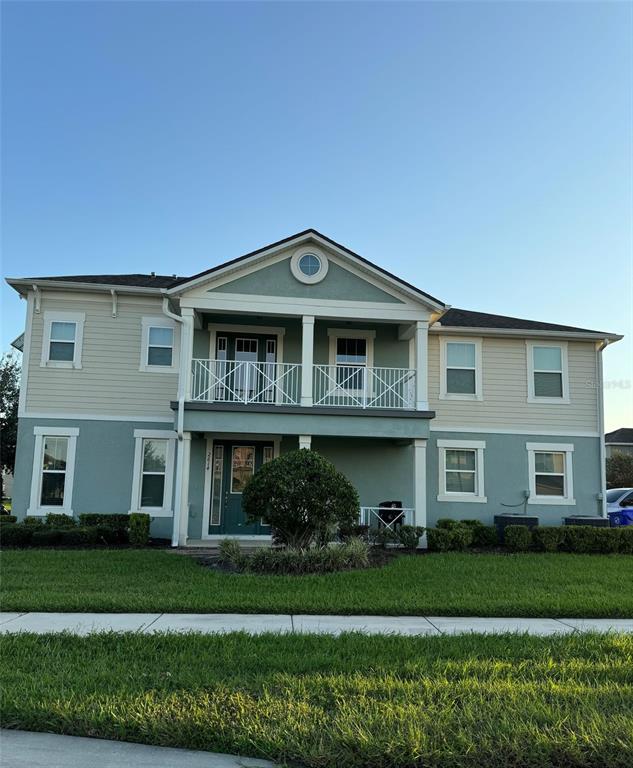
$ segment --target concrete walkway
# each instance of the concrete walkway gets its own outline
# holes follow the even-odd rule
[[[255,634],[266,632],[339,634],[343,632],[357,631],[368,634],[431,635],[473,633],[517,632],[540,636],[581,631],[613,631],[633,633],[633,619],[600,619],[564,618],[558,619],[524,618],[378,616],[297,615],[279,614],[232,614],[50,613],[26,612],[22,613],[0,613],[0,633],[30,632],[39,634],[66,631],[79,635],[105,631],[150,633],[159,632],[195,632],[207,634],[243,631]]]
[[[136,768],[230,768],[271,768],[274,764],[264,760],[207,752],[151,746],[116,741],[2,729],[0,733],[0,767],[5,768],[86,768],[93,765],[102,768],[120,768],[127,765]]]

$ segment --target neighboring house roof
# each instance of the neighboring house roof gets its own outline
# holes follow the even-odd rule
[[[443,327],[518,330],[551,331],[558,331],[568,333],[582,333],[600,334],[604,332],[570,326],[523,319],[507,316],[472,311],[454,308],[450,308],[441,318],[439,323]],[[608,336],[612,334],[603,333]]]
[[[51,281],[92,284],[115,285],[149,288],[168,288],[178,279],[176,275],[167,276],[152,274],[136,274],[100,275],[81,275],[34,277],[24,278],[24,280],[31,280],[35,282],[42,281]]]
[[[633,428],[620,428],[605,435],[605,442],[608,444],[633,444]]]

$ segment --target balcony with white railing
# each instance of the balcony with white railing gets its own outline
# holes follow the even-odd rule
[[[192,364],[191,399],[198,402],[296,406],[306,402],[302,397],[302,365],[297,363],[282,363],[193,359]],[[336,365],[313,365],[312,370],[312,389],[310,405],[317,407],[341,407],[346,408],[415,410],[416,374],[414,369]]]
[[[313,393],[314,405],[331,407],[396,409],[415,410],[416,382],[416,373],[414,369],[341,365],[314,365],[314,386]]]
[[[285,363],[238,361],[193,359],[192,364],[191,396],[193,401],[221,403],[299,405],[301,398],[301,364]]]

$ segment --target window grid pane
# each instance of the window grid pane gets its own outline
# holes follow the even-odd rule
[[[167,439],[144,439],[143,444],[143,472],[164,473],[166,468],[167,446]]]
[[[75,341],[76,324],[73,322],[66,322],[54,321],[51,323],[50,336],[51,341],[71,342],[71,343]]]
[[[213,467],[212,489],[211,500],[210,525],[216,526],[221,524],[221,512],[222,484],[224,461],[224,446],[219,445],[214,448]]]
[[[150,347],[148,349],[148,365],[165,366],[172,366],[172,349],[163,347]]]
[[[447,365],[452,368],[475,368],[476,364],[476,357],[475,344],[469,343],[448,342],[446,346],[447,360]]]
[[[149,327],[149,345],[154,346],[173,347],[173,329],[168,327]]]
[[[446,375],[446,385],[447,393],[456,394],[475,394],[476,388],[475,370],[461,369],[454,369],[448,368]]]
[[[549,397],[562,398],[563,394],[562,379],[562,374],[555,372],[534,372],[534,393],[536,397]]]
[[[539,347],[535,346],[533,349],[533,362],[535,371],[543,371],[562,372],[562,355],[560,347]]]
[[[49,348],[49,361],[61,361],[72,362],[74,359],[74,349],[75,347],[74,342],[60,341],[51,341]]]

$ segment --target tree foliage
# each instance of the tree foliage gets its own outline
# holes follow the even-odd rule
[[[0,466],[3,470],[14,471],[17,436],[18,406],[21,365],[17,358],[11,354],[5,354],[0,359]],[[0,479],[0,492],[4,491]]]
[[[615,451],[606,461],[607,488],[626,488],[633,487],[633,455]]]
[[[303,449],[287,453],[262,466],[246,486],[242,498],[243,509],[249,521],[256,522],[262,518],[272,526],[275,537],[279,542],[293,547],[306,548],[315,542],[324,543],[333,538],[337,528],[348,528],[359,520],[359,499],[357,491],[347,478],[335,468],[333,464],[316,452]]]

